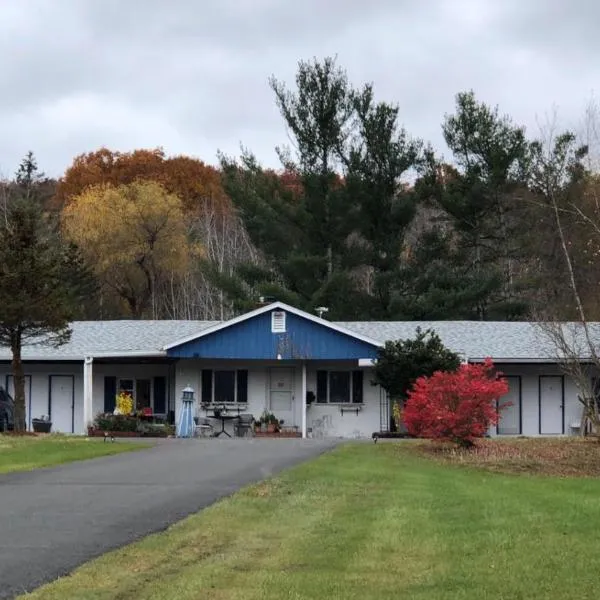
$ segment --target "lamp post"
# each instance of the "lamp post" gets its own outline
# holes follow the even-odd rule
[[[182,392],[182,408],[177,428],[177,437],[182,438],[189,438],[193,437],[194,433],[193,407],[194,403],[194,390],[189,384]]]

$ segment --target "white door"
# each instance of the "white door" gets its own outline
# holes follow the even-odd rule
[[[31,406],[31,375],[25,375],[25,397],[26,419],[26,426],[28,430],[31,430],[32,407]],[[6,375],[6,390],[10,396],[14,399],[15,395],[14,390],[14,380],[13,375]]]
[[[52,432],[73,433],[73,376],[50,376],[50,377],[50,404],[52,427]]]
[[[521,383],[520,377],[510,376],[505,378],[509,386],[509,390],[506,395],[500,398],[498,403],[500,407],[504,404],[511,404],[500,411],[500,419],[497,428],[498,435],[517,435],[521,433],[521,404],[520,399],[521,393],[520,389]]]
[[[563,416],[564,412],[563,403],[563,381],[561,376],[540,376],[539,380],[540,422],[540,434],[563,434]]]
[[[294,380],[294,368],[273,368],[270,370],[269,401],[270,411],[280,420],[284,420],[284,426],[294,426],[294,388],[293,384]]]

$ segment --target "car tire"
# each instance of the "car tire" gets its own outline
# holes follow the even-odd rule
[[[7,416],[5,413],[1,413],[0,416],[0,433],[4,433],[9,431],[9,425]]]

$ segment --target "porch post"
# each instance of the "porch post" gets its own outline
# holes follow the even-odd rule
[[[307,383],[306,362],[302,362],[302,374],[301,395],[302,417],[301,427],[302,429],[302,438],[306,440],[307,434],[307,405],[306,401],[307,389]]]
[[[87,433],[87,427],[92,424],[93,418],[93,357],[85,357],[83,371],[83,419],[84,433]]]

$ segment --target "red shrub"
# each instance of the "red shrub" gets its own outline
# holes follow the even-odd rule
[[[484,437],[490,426],[497,424],[500,411],[510,403],[497,404],[497,400],[508,392],[507,382],[495,371],[491,359],[486,359],[483,365],[461,365],[457,371],[452,373],[438,371],[431,376],[418,378],[408,396],[404,411],[404,421],[409,433],[414,436],[436,440],[454,442],[462,446],[471,446],[476,438]]]

